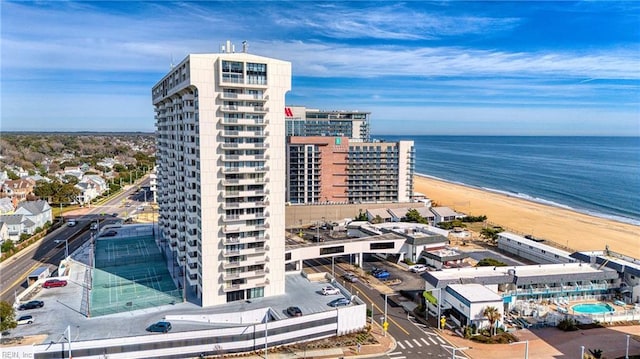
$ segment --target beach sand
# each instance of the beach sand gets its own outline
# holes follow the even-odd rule
[[[530,234],[538,238],[554,242],[560,246],[567,247],[573,250],[604,250],[608,244],[610,250],[636,258],[640,258],[640,226],[633,225],[583,214],[573,211],[537,203],[518,198],[433,179],[421,176],[414,176],[414,191],[421,193],[440,206],[447,206],[469,215],[486,215],[490,223],[500,225],[506,230],[521,234]]]

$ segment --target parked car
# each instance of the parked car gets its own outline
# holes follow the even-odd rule
[[[378,279],[385,280],[389,278],[390,277],[390,273],[388,271],[384,270],[380,271],[379,271],[373,274],[374,277]]]
[[[32,324],[34,321],[33,316],[29,315],[25,315],[18,318],[16,322],[17,322],[18,325],[27,324]]]
[[[78,223],[74,220],[70,220],[67,222],[67,226],[72,227],[76,225]]]
[[[146,328],[147,332],[158,332],[165,333],[169,332],[172,328],[172,326],[170,322],[164,321],[160,321],[153,324]]]
[[[97,230],[99,226],[98,223],[95,222],[91,224],[90,229],[93,230]]]
[[[289,316],[293,317],[302,316],[302,312],[300,308],[295,306],[289,306],[286,311]]]
[[[352,272],[346,272],[343,276],[343,277],[345,280],[353,283],[358,281],[358,277]]]
[[[337,299],[332,301],[327,304],[332,307],[336,307],[347,306],[351,304],[351,302],[349,299],[345,298],[339,298]]]
[[[35,300],[34,301],[30,301],[26,303],[21,304],[18,308],[18,310],[26,310],[40,308],[44,306],[44,302],[43,301]]]
[[[417,264],[411,267],[410,266],[410,271],[416,273],[420,273],[426,271],[427,271],[427,266],[423,264]]]
[[[340,294],[340,290],[334,287],[330,286],[326,286],[321,289],[322,294],[325,295],[336,295]]]
[[[44,288],[63,287],[67,285],[68,284],[66,280],[52,279],[45,281],[42,286]]]

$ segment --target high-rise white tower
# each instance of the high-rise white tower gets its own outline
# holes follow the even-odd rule
[[[228,41],[219,54],[191,54],[178,64],[153,87],[152,93],[157,132],[157,147],[159,223],[164,248],[179,284],[185,283],[189,290],[196,293],[205,306],[284,293],[284,216],[286,159],[285,148],[285,94],[291,89],[291,63],[249,54],[244,51],[236,54],[233,46]]]

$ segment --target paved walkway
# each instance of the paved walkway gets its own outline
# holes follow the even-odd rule
[[[277,351],[269,352],[268,357],[275,359],[311,358],[316,359],[357,358],[368,358],[381,356],[396,349],[396,344],[395,339],[388,335],[383,337],[382,330],[378,324],[371,332],[372,336],[378,341],[378,344],[362,345],[359,350],[356,346],[307,350],[298,350],[292,351],[284,348]],[[253,355],[242,358],[255,359],[264,359],[264,353],[261,355]]]
[[[513,333],[522,341],[528,341],[529,351],[529,358],[580,358],[581,346],[585,346],[585,353],[589,353],[588,349],[602,349],[605,358],[613,358],[624,357],[626,348],[626,335],[630,334],[629,349],[629,355],[640,355],[640,325],[633,326],[614,327],[584,330],[572,332],[563,332],[555,328],[545,328],[532,331],[525,329]],[[516,345],[502,344],[480,344],[460,337],[447,329],[444,333],[445,338],[457,347],[470,347],[463,352],[471,359],[525,358],[525,343]]]

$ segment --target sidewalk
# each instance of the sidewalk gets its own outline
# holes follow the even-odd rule
[[[393,351],[396,347],[396,342],[394,338],[389,335],[384,336],[380,325],[375,325],[370,333],[378,342],[377,344],[361,345],[360,350],[355,346],[350,346],[333,348],[317,349],[312,349],[304,350],[305,346],[304,343],[298,345],[295,350],[290,349],[291,346],[270,350],[268,354],[268,358],[281,359],[297,359],[304,358],[325,359],[348,358],[368,358],[380,356]],[[242,357],[244,358],[253,359],[264,359],[264,352],[261,353]]]

